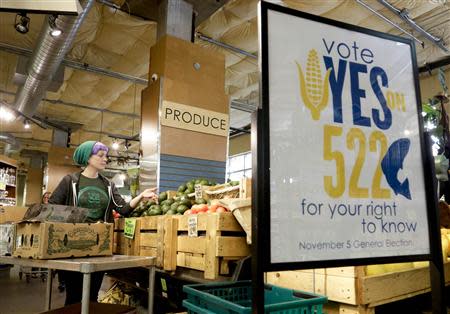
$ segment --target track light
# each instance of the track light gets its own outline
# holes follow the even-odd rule
[[[6,108],[3,106],[1,106],[0,109],[0,119],[4,120],[5,121],[9,122],[15,119],[15,117],[14,113],[10,110]]]
[[[55,15],[50,15],[48,20],[51,31],[50,29],[50,35],[53,37],[59,37],[63,32],[56,24],[56,20],[57,16]]]
[[[24,128],[26,129],[30,129],[30,124],[28,120],[25,120],[24,123]]]
[[[26,16],[28,15],[25,13],[19,13],[16,15],[15,22],[15,28],[19,33],[26,34],[29,30],[30,18]]]
[[[115,139],[114,142],[112,144],[112,149],[114,150],[118,150],[119,148],[119,144]]]

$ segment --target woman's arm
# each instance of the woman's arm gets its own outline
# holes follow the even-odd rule
[[[137,196],[130,201],[130,207],[134,209],[139,203],[142,199],[143,198],[151,198],[157,201],[158,197],[155,193],[155,192],[157,188],[150,188],[152,189],[147,189],[145,190]]]
[[[49,204],[62,205],[73,205],[71,204],[67,204],[67,201],[68,193],[71,193],[70,186],[71,179],[70,175],[68,175],[63,178],[58,185],[51,195],[52,196],[48,199]]]

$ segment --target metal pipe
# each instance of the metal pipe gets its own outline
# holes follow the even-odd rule
[[[258,56],[256,55],[241,49],[222,42],[218,41],[199,32],[196,32],[195,35],[198,38],[202,40],[216,45],[221,47],[235,52],[246,56],[257,60]]]
[[[118,79],[132,82],[138,84],[144,85],[148,85],[148,79],[141,78],[123,73],[114,71],[107,69],[102,68],[97,66],[88,64],[65,58],[61,63],[62,64],[68,67],[83,71],[102,75],[112,77]],[[14,54],[23,56],[28,57],[32,55],[32,50],[31,50],[0,42],[0,50]]]
[[[51,15],[47,16],[44,22],[33,53],[29,61],[27,72],[28,73],[23,86],[21,86],[16,96],[15,105],[19,111],[32,116],[36,111],[50,84],[53,76],[55,74],[66,54],[70,48],[81,25],[91,8],[95,0],[86,0],[82,2],[83,11],[77,16],[59,16],[56,18]],[[56,28],[63,32],[58,36],[52,36],[51,33]]]
[[[234,100],[233,99],[230,103],[230,107],[233,109],[242,111],[250,113],[252,113],[257,110],[257,106],[249,103],[245,103]]]
[[[420,40],[412,34],[401,27],[397,24],[393,22],[383,15],[365,3],[361,0],[355,0],[357,3],[363,6],[370,11],[379,17],[383,20],[396,28],[402,32],[413,38],[414,40],[423,46],[424,46],[424,42]]]
[[[45,101],[54,104],[60,104],[62,105],[69,106],[77,108],[82,108],[87,110],[91,110],[101,112],[118,115],[125,116],[133,118],[140,118],[140,115],[130,113],[113,111],[108,109],[97,108],[79,104],[66,102],[65,101],[57,100],[53,100],[44,98],[43,101]],[[16,93],[11,92],[0,89],[0,93],[3,93],[9,95],[15,95]]]
[[[83,282],[82,299],[81,314],[88,314],[89,312],[90,295],[91,283],[91,273],[83,273]]]
[[[448,48],[446,47],[444,42],[442,38],[437,37],[433,35],[424,29],[413,20],[409,15],[407,10],[405,9],[400,10],[388,2],[384,0],[378,0],[378,2],[391,11],[397,15],[409,25],[434,44],[440,48],[447,53],[449,52]]]

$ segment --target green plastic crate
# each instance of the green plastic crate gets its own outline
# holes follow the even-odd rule
[[[252,300],[252,292],[251,281],[238,281],[240,282],[187,285],[182,288],[187,294],[187,299],[183,301],[183,306],[188,309],[188,314],[211,314],[215,313],[220,314],[252,314],[251,304]],[[264,306],[266,314],[323,314],[323,305],[328,301],[325,296],[283,288],[271,285],[265,285],[265,304]]]

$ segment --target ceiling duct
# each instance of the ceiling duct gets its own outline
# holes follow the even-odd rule
[[[82,23],[87,15],[95,0],[86,0],[82,2],[83,11],[77,16],[59,16],[55,19],[50,15],[45,19],[35,48],[33,54],[30,59],[27,71],[27,76],[25,80],[24,85],[20,87],[15,100],[15,105],[18,110],[26,115],[31,116],[36,112],[38,106],[50,85],[53,77],[57,71],[62,61],[69,50]],[[51,24],[54,24],[58,29],[62,30],[62,34],[58,37],[54,37],[50,34],[52,30]],[[50,22],[51,18],[55,20]]]

